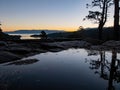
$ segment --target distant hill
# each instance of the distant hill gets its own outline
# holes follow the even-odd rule
[[[48,37],[53,38],[68,38],[69,35],[71,35],[71,32],[60,32],[58,33],[54,33],[48,34]]]
[[[38,34],[42,32],[40,31],[44,31],[48,34],[55,33],[66,32],[63,30],[18,30],[14,31],[6,32],[3,33],[12,34]]]
[[[75,38],[86,39],[87,38],[98,39],[98,32],[99,34],[98,28],[87,28],[85,29],[73,32],[68,32],[56,33],[48,34],[48,37],[55,38]],[[102,39],[106,41],[107,40],[113,40],[114,38],[114,28],[112,27],[105,27],[104,29],[103,27]],[[119,33],[120,35],[120,31],[119,29]],[[119,37],[120,39],[120,36]]]
[[[69,34],[69,38],[84,38],[82,39],[86,38],[89,38],[98,39],[98,32],[99,34],[98,28],[88,28],[86,29],[73,32],[70,36]],[[113,40],[114,38],[114,28],[112,27],[105,27],[103,28],[102,39],[105,40]],[[119,33],[120,35],[120,31],[119,29]],[[119,37],[120,39],[120,36]]]

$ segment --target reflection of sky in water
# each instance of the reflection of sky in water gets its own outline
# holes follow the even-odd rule
[[[15,90],[22,90],[24,89],[29,90],[27,89],[31,90],[35,89],[36,90],[44,89],[51,90],[87,90],[106,90],[106,89],[108,86],[108,80],[103,80],[105,79],[100,78],[100,75],[94,73],[94,71],[89,68],[90,66],[89,62],[91,61],[89,60],[96,60],[100,58],[99,52],[95,52],[98,53],[96,56],[92,55],[88,56],[88,53],[91,53],[87,50],[81,49],[68,49],[70,50],[66,50],[59,52],[52,53],[50,52],[40,54],[26,58],[25,58],[22,60],[29,59],[38,59],[39,61],[35,63],[27,65],[12,65],[4,66],[4,64],[1,64],[0,67],[0,75],[1,83],[4,84],[8,84],[10,89]],[[110,63],[111,58],[111,54],[110,52],[106,52],[106,57]],[[116,88],[120,88],[119,84],[115,83]],[[117,55],[120,56],[120,54]],[[120,89],[115,89],[118,90]]]

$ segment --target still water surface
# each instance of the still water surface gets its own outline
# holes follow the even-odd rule
[[[22,37],[19,39],[23,39],[21,40],[26,39],[40,39],[40,37],[31,37],[31,35],[40,35],[37,33],[33,34],[35,33],[31,34],[8,34],[11,35],[20,35]]]
[[[22,61],[35,59],[39,60],[34,62],[28,63],[20,63],[18,60],[18,63],[10,63],[0,64],[0,85],[3,90],[5,90],[6,87],[7,89],[8,90],[113,90],[120,90],[120,82],[119,84],[120,78],[120,72],[119,68],[120,64],[119,65],[120,54],[113,51],[109,52],[101,51],[93,51],[82,49],[68,49],[70,50],[66,50],[59,52],[51,52],[43,53],[26,58],[21,59],[24,60]],[[116,60],[116,64],[112,66],[111,63],[112,60]],[[114,69],[110,68],[114,66]]]

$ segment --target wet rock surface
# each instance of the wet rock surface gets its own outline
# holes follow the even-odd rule
[[[47,43],[43,44],[50,47],[56,47],[65,49],[72,48],[83,48],[91,46],[91,44],[85,41],[64,41],[62,42]]]

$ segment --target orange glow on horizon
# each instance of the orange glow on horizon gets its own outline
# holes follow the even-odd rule
[[[51,27],[43,28],[45,27],[41,28],[37,28],[27,27],[7,27],[7,28],[3,26],[2,25],[2,29],[5,33],[5,31],[10,31],[23,30],[62,30],[70,32],[75,31],[79,28],[78,27],[74,28],[76,27]]]

